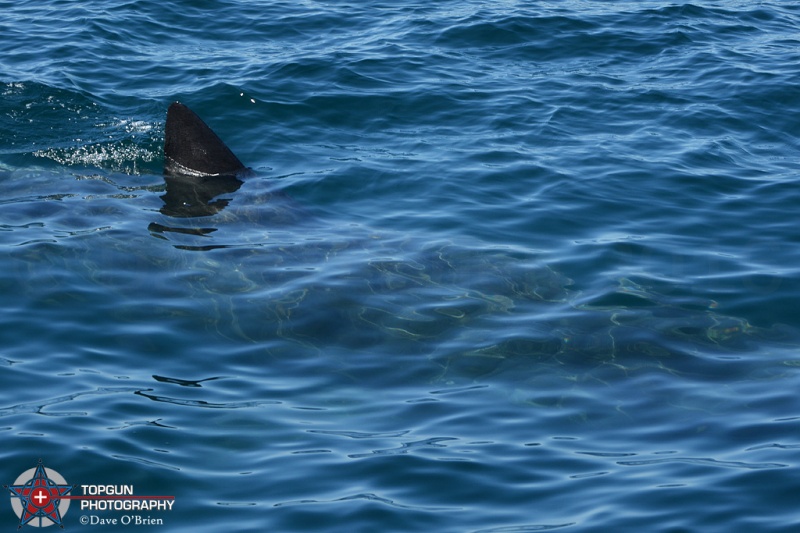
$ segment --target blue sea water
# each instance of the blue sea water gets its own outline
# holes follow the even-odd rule
[[[0,423],[2,484],[9,485],[40,461],[73,484],[132,485],[137,495],[174,495],[172,511],[85,511],[75,499],[63,517],[65,530],[526,532],[531,531],[797,531],[800,527],[800,311],[800,141],[800,7],[794,2],[519,1],[341,2],[0,0]],[[176,99],[192,107],[255,173],[205,216],[177,217],[167,208],[162,149],[166,107]],[[20,524],[9,493],[0,518],[9,530]]]

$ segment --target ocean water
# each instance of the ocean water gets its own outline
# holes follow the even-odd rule
[[[64,530],[516,532],[543,531],[771,532],[800,530],[800,372],[800,141],[800,7],[794,2],[517,1],[343,2],[0,0],[0,472],[6,486],[40,463],[74,485],[131,485],[136,496],[174,496],[172,511],[80,509],[90,500],[72,500],[63,517]],[[254,172],[237,190],[222,195],[208,212],[178,217],[162,174],[165,109],[176,99],[192,107]],[[20,525],[9,490],[0,517],[7,530]]]

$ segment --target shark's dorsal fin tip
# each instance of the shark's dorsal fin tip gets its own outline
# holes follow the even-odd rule
[[[166,120],[164,149],[165,157],[165,173],[170,174],[218,175],[236,175],[247,169],[243,164],[205,122],[187,106],[176,101],[169,106]]]

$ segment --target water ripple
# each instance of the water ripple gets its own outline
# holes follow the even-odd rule
[[[136,483],[137,493],[175,493],[183,503],[169,516],[170,531],[540,531],[564,528],[617,531],[784,531],[798,528],[794,464],[800,337],[800,236],[796,213],[800,199],[797,128],[800,8],[789,0],[661,5],[638,2],[527,2],[462,0],[340,3],[244,1],[186,2],[111,0],[105,3],[0,0],[0,308],[0,364],[4,386],[3,464],[24,472],[33,453],[73,482]],[[190,104],[255,172],[235,191],[218,197],[214,214],[177,218],[170,207],[171,184],[162,177],[165,108],[174,99]]]
[[[69,402],[81,398],[98,395],[102,396],[131,393],[136,394],[142,393],[142,389],[134,388],[117,387],[113,388],[101,388],[91,391],[86,391],[18,404],[6,407],[0,408],[0,417],[26,413],[33,413],[53,417],[87,416],[90,413],[83,411],[50,413],[42,411],[49,407]]]
[[[445,448],[448,446],[438,443],[457,440],[459,439],[452,437],[438,437],[426,439],[419,441],[405,442],[398,448],[374,450],[370,453],[352,454],[347,456],[351,458],[362,458],[375,456],[396,455],[406,454],[412,451],[428,448]]]
[[[301,500],[297,501],[281,502],[274,504],[274,507],[279,507],[291,505],[320,504],[325,504],[346,502],[362,500],[372,502],[374,502],[392,507],[417,511],[436,512],[442,512],[459,511],[459,508],[421,506],[402,504],[387,498],[382,497],[372,493],[360,493],[339,498],[332,500]]]
[[[180,398],[176,398],[160,395],[151,394],[141,391],[136,391],[136,394],[157,402],[162,402],[182,406],[206,408],[207,409],[243,409],[263,406],[266,405],[275,405],[283,403],[275,400],[264,400],[220,403],[210,402],[203,400],[193,400]]]
[[[473,530],[472,533],[524,533],[540,531],[546,531],[570,527],[576,525],[573,521],[572,523],[552,524],[531,524],[515,526],[506,526],[495,528],[482,529],[478,530]]]
[[[644,460],[638,461],[619,461],[616,463],[625,466],[642,466],[673,463],[685,463],[706,466],[713,466],[730,468],[749,469],[761,469],[784,468],[790,466],[786,464],[776,463],[751,463],[732,461],[722,461],[711,458],[674,457],[676,458]]]

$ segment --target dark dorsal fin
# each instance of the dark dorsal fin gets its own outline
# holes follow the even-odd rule
[[[182,103],[175,102],[169,106],[167,114],[164,150],[165,154],[165,174],[211,175],[235,175],[247,169],[224,143],[199,116]]]

